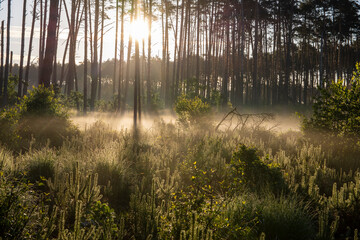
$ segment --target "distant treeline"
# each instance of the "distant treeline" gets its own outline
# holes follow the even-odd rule
[[[230,102],[235,106],[244,105],[311,104],[317,92],[317,87],[327,87],[331,81],[344,80],[344,84],[349,84],[356,61],[360,61],[360,6],[357,0],[209,0],[136,0],[111,2],[98,0],[90,1],[86,0],[66,1],[49,0],[34,0],[34,10],[39,14],[34,14],[33,21],[40,21],[42,27],[40,45],[38,78],[36,71],[31,71],[29,79],[24,80],[20,72],[18,96],[23,95],[21,84],[29,85],[37,83],[61,85],[65,94],[86,89],[84,98],[90,99],[90,109],[94,108],[95,99],[118,97],[118,107],[123,108],[136,102],[141,106],[149,107],[156,93],[167,108],[171,107],[179,95],[198,96],[208,100],[217,97],[223,106]],[[154,59],[151,53],[152,40],[151,35],[141,43],[136,39],[124,39],[124,22],[147,18],[149,28],[161,28],[162,40],[162,57]],[[56,15],[66,10],[68,24],[70,29],[62,64],[53,64],[51,60],[56,58],[57,43],[50,42],[59,31],[59,24],[47,16],[48,9]],[[116,28],[114,60],[102,63],[103,41],[105,32],[111,24]],[[76,65],[75,60],[76,51],[80,51],[77,45],[86,39],[84,50],[88,65]],[[116,19],[110,19],[106,13],[111,6],[116,8]],[[1,90],[5,87],[6,77],[1,77]],[[86,33],[85,39],[78,39],[78,32]],[[46,53],[49,61],[44,61]],[[47,20],[49,28],[45,28]],[[52,44],[45,44],[45,40]]]

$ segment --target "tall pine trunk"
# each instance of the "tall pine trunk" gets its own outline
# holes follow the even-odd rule
[[[1,97],[3,93],[4,73],[4,19],[1,23],[1,36],[0,59],[0,95]]]
[[[120,1],[116,0],[116,8],[115,27],[115,38],[114,55],[114,61],[113,78],[113,95],[114,95],[116,91],[117,75],[118,64],[117,61],[117,53],[118,45],[117,47],[118,41],[118,28],[119,22],[118,18],[119,6],[119,2]],[[120,97],[120,92],[119,95]]]
[[[122,95],[121,90],[123,78],[124,72],[123,74],[124,55],[124,23],[125,5],[125,1],[122,1],[121,12],[121,31],[120,50],[120,57],[119,61],[120,61],[119,65],[119,69],[118,88],[118,110],[121,110],[122,99]]]
[[[152,90],[151,77],[151,50],[152,38],[151,34],[152,26],[152,1],[154,0],[149,0],[149,7],[148,5],[149,11],[148,26],[149,30],[148,39],[148,57],[147,76],[147,81],[146,79],[147,85],[147,105],[148,109],[151,109],[152,105],[152,98],[151,94]]]
[[[34,31],[35,24],[36,18],[36,10],[37,0],[34,0],[33,7],[31,31],[30,34],[29,47],[27,59],[27,66],[25,71],[25,75],[23,91],[23,95],[26,95],[29,82],[29,75],[31,60],[32,46]]]
[[[102,3],[101,26],[101,31],[100,42],[101,40],[100,47],[100,51],[99,68],[99,78],[98,83],[99,81],[98,90],[98,100],[102,99],[101,98],[101,93],[102,75],[102,69],[103,51],[103,44],[104,26],[104,18],[105,20],[104,3],[105,1],[103,0]]]
[[[91,76],[92,80],[91,85],[91,92],[90,107],[91,111],[94,111],[95,107],[95,102],[97,90],[98,74],[98,54],[97,50],[98,46],[98,37],[99,17],[99,0],[95,0],[95,12],[94,27],[94,31],[93,36],[94,34],[93,41],[93,59],[91,69]]]
[[[3,102],[3,106],[5,106],[7,105],[8,97],[8,85],[9,71],[9,67],[10,49],[10,29],[11,23],[10,25],[11,15],[11,0],[8,0],[8,6],[7,25],[7,33],[6,52],[5,68],[4,83]]]
[[[56,31],[58,16],[58,8],[59,0],[50,0],[50,10],[48,27],[47,34],[46,44],[45,55],[42,68],[41,70],[41,74],[39,79],[39,83],[44,85],[46,87],[50,87],[50,81],[55,53],[56,47]]]
[[[23,73],[24,55],[25,37],[25,31],[26,13],[26,7],[27,1],[25,0],[23,2],[23,8],[22,23],[22,27],[21,42],[20,59],[19,74],[18,93],[18,97],[21,97],[22,95],[22,91]]]
[[[87,94],[88,68],[88,9],[87,11],[88,4],[88,0],[84,0],[84,9],[85,13],[84,32],[84,67],[83,92],[83,100],[84,104],[83,109],[85,115],[87,112]]]

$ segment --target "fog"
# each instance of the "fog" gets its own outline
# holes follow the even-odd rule
[[[128,112],[122,116],[120,113],[113,113],[96,112],[92,113],[89,113],[85,116],[81,114],[71,113],[71,121],[81,130],[83,131],[87,129],[92,125],[98,121],[102,122],[111,129],[119,131],[126,129],[131,129],[133,126],[133,112]],[[300,131],[300,119],[294,114],[274,114],[272,118],[263,120],[261,117],[249,118],[244,125],[250,128],[255,128],[259,127],[267,130],[271,130],[280,133],[291,131]],[[139,124],[142,128],[147,130],[153,127],[156,122],[161,122],[175,124],[177,123],[177,116],[169,111],[165,111],[156,115],[152,114],[152,115],[143,114]],[[219,130],[232,130],[235,128],[240,128],[242,124],[238,118],[229,116],[219,125]],[[225,114],[217,114],[207,119],[215,129],[225,116]]]

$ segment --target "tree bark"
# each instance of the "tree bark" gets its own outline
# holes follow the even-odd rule
[[[58,18],[58,8],[59,0],[50,0],[50,13],[48,26],[47,35],[45,54],[43,65],[41,71],[40,79],[39,83],[44,85],[46,88],[50,87],[50,81],[53,65],[54,58],[56,47],[56,30]]]
[[[26,7],[27,1],[25,0],[23,2],[23,9],[22,22],[22,26],[21,43],[20,58],[19,75],[18,92],[17,96],[20,97],[22,96],[22,91],[23,73],[24,54],[25,38],[25,32],[26,14]]]
[[[34,32],[34,28],[36,19],[36,10],[37,0],[34,0],[33,7],[33,12],[31,30],[30,34],[29,47],[27,61],[27,66],[25,72],[25,78],[23,90],[23,95],[26,95],[29,81],[29,75],[31,60],[32,45]]]
[[[7,34],[6,51],[5,68],[4,83],[3,102],[3,106],[5,106],[7,105],[8,97],[8,83],[9,71],[10,45],[10,29],[11,23],[10,25],[11,15],[11,0],[8,0],[8,6],[7,25]]]
[[[0,59],[1,57],[0,64],[0,96],[2,96],[3,92],[4,74],[4,19],[1,23],[1,50],[0,55],[1,53]]]
[[[98,36],[99,16],[99,0],[95,0],[95,12],[94,27],[94,31],[93,36],[94,34],[93,43],[93,59],[91,69],[91,75],[92,79],[91,86],[91,90],[90,109],[92,111],[94,111],[95,107],[95,102],[97,90],[98,74],[98,54],[97,50],[98,46]]]

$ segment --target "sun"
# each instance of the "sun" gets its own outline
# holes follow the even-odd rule
[[[132,37],[133,38],[138,41],[141,41],[147,37],[149,33],[149,30],[147,22],[143,20],[139,19],[138,19],[130,23],[130,34]]]

